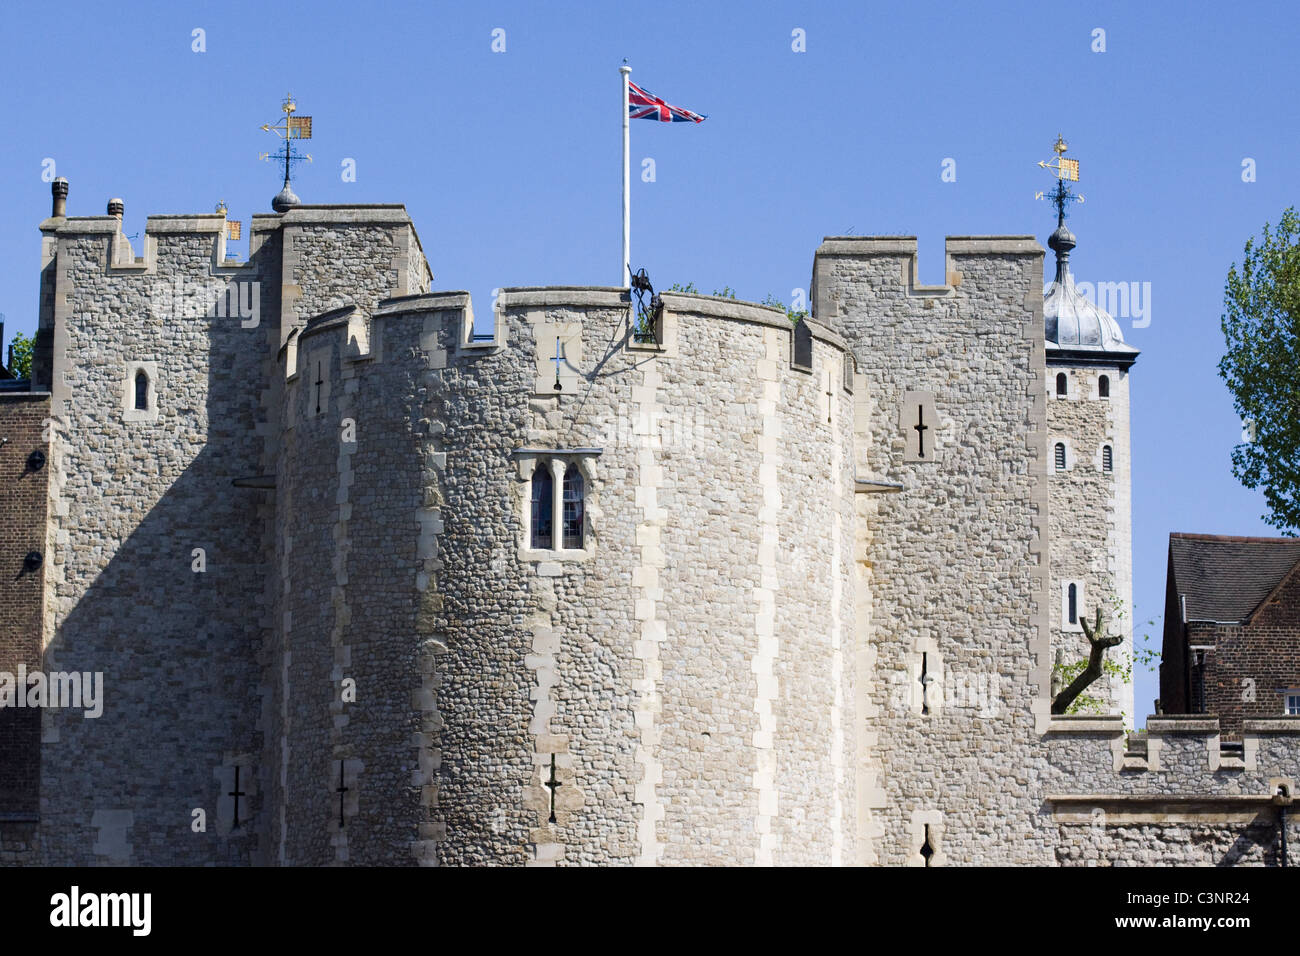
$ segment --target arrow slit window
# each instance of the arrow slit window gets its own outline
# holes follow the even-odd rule
[[[940,427],[934,393],[926,391],[906,391],[900,408],[899,427],[904,444],[904,461],[922,463],[936,460],[938,444],[935,437]]]

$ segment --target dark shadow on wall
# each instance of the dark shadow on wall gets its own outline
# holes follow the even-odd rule
[[[1239,832],[1235,840],[1215,865],[1222,867],[1233,867],[1261,863],[1265,866],[1275,867],[1280,865],[1279,827],[1276,811],[1262,811],[1254,820]]]
[[[88,388],[74,389],[62,434],[68,478],[63,495],[74,511],[61,522],[78,546],[59,549],[69,583],[86,582],[102,551],[113,554],[57,628],[45,654],[44,670],[102,673],[102,717],[87,718],[84,709],[53,710],[52,730],[42,745],[41,822],[43,861],[48,864],[219,865],[255,863],[268,830],[265,781],[240,780],[242,825],[224,834],[217,807],[229,785],[225,769],[242,756],[256,763],[261,749],[262,678],[260,657],[271,610],[265,606],[268,491],[232,487],[232,480],[265,473],[262,395],[278,364],[278,238],[253,257],[260,275],[229,281],[261,281],[261,322],[245,330],[237,317],[163,315],[162,322],[145,322],[124,358],[158,363],[157,421],[125,422],[118,382],[96,377]],[[207,379],[185,380],[194,367],[184,350],[207,340]],[[123,539],[117,535],[131,524],[128,510],[142,500],[153,504]],[[77,316],[79,340],[91,334],[96,316]],[[102,472],[89,466],[93,456],[111,452],[111,462]],[[76,509],[94,509],[91,517],[76,527]],[[196,832],[196,810],[204,810],[205,832]],[[79,405],[92,394],[104,407]]]

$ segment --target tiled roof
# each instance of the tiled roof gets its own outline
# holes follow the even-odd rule
[[[1248,618],[1300,559],[1300,538],[1243,537],[1174,533],[1170,537],[1170,554],[1177,593],[1186,597],[1186,616],[1189,621],[1241,622]]]

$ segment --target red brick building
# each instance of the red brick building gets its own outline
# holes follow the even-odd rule
[[[0,382],[0,672],[15,676],[21,667],[30,672],[42,669],[43,574],[48,501],[49,443],[45,438],[44,425],[49,416],[49,393],[26,391],[27,382]],[[0,823],[20,824],[36,821],[39,787],[40,710],[0,706]]]
[[[1167,714],[1216,714],[1224,738],[1240,739],[1243,718],[1269,718],[1300,713],[1300,538],[1240,537],[1174,533],[1170,541],[1160,685],[1160,710]]]

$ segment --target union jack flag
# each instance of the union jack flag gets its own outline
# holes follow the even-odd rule
[[[699,123],[708,117],[679,107],[672,106],[659,97],[642,89],[629,81],[629,118],[641,118],[655,120],[662,122],[690,122]]]

